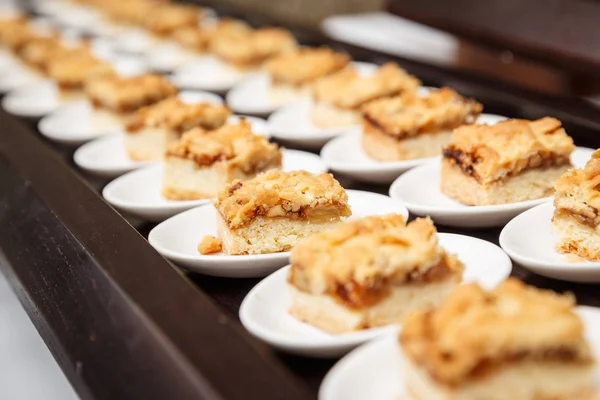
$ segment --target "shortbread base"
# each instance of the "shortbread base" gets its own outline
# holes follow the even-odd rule
[[[290,250],[301,240],[313,234],[332,228],[340,222],[339,218],[320,222],[289,219],[282,217],[267,218],[259,216],[255,218],[248,224],[235,230],[229,229],[222,217],[218,214],[217,219],[218,233],[223,245],[223,251],[230,255],[257,254],[277,253]]]
[[[313,106],[310,117],[313,125],[322,128],[337,128],[348,127],[360,124],[360,114],[358,110],[353,110],[341,109],[327,103],[317,101]]]
[[[436,306],[461,282],[461,275],[459,274],[442,281],[423,284],[409,284],[393,287],[390,292],[385,298],[370,307],[362,309],[354,309],[346,307],[330,296],[313,294],[301,291],[291,284],[287,285],[291,294],[292,305],[289,311],[291,315],[298,319],[328,332],[337,334],[375,327],[388,325],[400,322],[410,313],[420,308]]]
[[[126,132],[124,140],[126,151],[130,159],[137,161],[145,161],[158,160],[164,157],[169,145],[179,139],[179,135],[175,132],[161,129],[143,129],[136,132]]]
[[[407,393],[412,400],[557,400],[584,399],[590,394],[594,375],[594,363],[578,364],[574,363],[544,362],[526,361],[500,366],[497,371],[492,371],[483,377],[479,377],[457,387],[450,387],[442,385],[435,381],[421,368],[412,363],[407,357],[403,357],[403,373]]]
[[[238,168],[232,167],[226,162],[216,162],[209,166],[198,166],[193,160],[177,157],[167,156],[164,162],[163,191],[163,196],[172,200],[190,200],[210,198],[216,197],[219,191],[223,190],[228,183],[236,179],[243,180],[247,180],[254,177],[259,173],[270,169],[282,167],[277,163],[267,165],[262,169],[249,174]]]
[[[555,212],[552,222],[559,236],[559,240],[556,246],[557,251],[564,254],[572,254],[581,257],[590,261],[600,261],[600,230],[579,222],[573,217],[560,212]]]
[[[553,182],[573,166],[569,165],[539,169],[529,169],[514,176],[488,183],[479,183],[474,177],[466,175],[460,168],[446,159],[442,160],[441,180],[441,191],[446,195],[464,204],[477,206],[503,204],[531,200],[550,196],[554,193]]]
[[[398,139],[382,132],[368,123],[365,123],[363,127],[362,144],[363,149],[368,156],[379,161],[398,161],[437,156],[441,154],[442,147],[451,142],[451,131],[443,131],[432,133],[427,133],[403,139]]]

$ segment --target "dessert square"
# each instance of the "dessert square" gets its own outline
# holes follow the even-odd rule
[[[51,35],[50,37],[39,37],[33,38],[23,45],[18,52],[19,57],[26,63],[31,66],[42,72],[47,72],[47,67],[51,60],[68,52],[67,48],[62,44],[60,39]]]
[[[212,24],[204,24],[201,26],[192,26],[180,28],[173,32],[172,39],[187,49],[198,52],[205,52],[209,50],[212,39],[221,35],[236,35],[248,33],[252,30],[245,22],[238,20],[227,18],[222,18]]]
[[[435,227],[430,219],[418,219],[407,224],[402,215],[393,214],[385,216],[374,216],[342,223],[330,230],[313,235],[296,245],[292,250],[288,284],[292,299],[291,313],[294,317],[331,333],[341,333],[398,323],[410,313],[422,307],[438,305],[462,280],[463,265],[455,256],[447,254],[438,242]]]
[[[27,43],[37,37],[30,28],[27,18],[19,17],[13,18],[4,18],[0,20],[0,44],[10,49],[17,52]]]
[[[158,5],[154,10],[147,15],[144,24],[147,29],[156,35],[161,36],[168,36],[178,29],[186,27],[194,27],[198,26],[202,10],[197,6],[181,4],[170,4],[166,4]]]
[[[266,62],[265,67],[271,77],[270,94],[274,97],[288,97],[301,94],[309,90],[309,85],[319,78],[330,75],[343,69],[350,63],[350,57],[346,54],[342,53],[338,53],[327,47],[315,48],[311,48],[305,47],[276,56]]]
[[[102,10],[106,13],[108,17],[116,22],[138,25],[144,25],[147,17],[152,14],[154,10],[157,6],[158,2],[145,0],[128,0],[124,1],[118,0],[106,0],[98,3]]]
[[[284,172],[277,170],[272,170],[259,175],[248,181],[235,181],[226,186],[219,194],[214,203],[217,213],[218,232],[225,252],[230,255],[275,253],[289,250],[301,240],[315,233],[331,228],[340,222],[342,218],[351,215],[346,192],[331,174],[324,173],[318,175],[303,171]]]
[[[403,326],[399,339],[405,362],[403,368],[404,379],[409,392],[415,400],[539,400],[584,399],[592,388],[595,362],[585,339],[583,323],[574,311],[574,297],[528,287],[513,277],[489,292],[474,284],[461,286],[439,307],[420,310],[408,317]]]
[[[395,63],[382,64],[372,76],[363,76],[354,68],[350,67],[316,81],[313,86],[312,90],[314,105],[311,115],[312,122],[318,127],[340,127],[360,124],[360,108],[365,104],[376,99],[414,91],[421,85],[420,81],[402,69]]]
[[[223,105],[201,104],[188,104],[176,97],[172,97],[155,104],[138,110],[126,124],[125,147],[130,158],[139,161],[153,160],[163,158],[170,144],[177,141],[183,133],[193,128],[198,127],[208,130],[217,129],[224,124],[231,113],[229,109]]]
[[[437,90],[431,90],[426,95],[420,96],[415,92],[410,92],[399,96],[372,101],[363,107],[363,125],[362,146],[366,154],[379,161],[396,161],[436,156],[441,154],[442,147],[450,142],[453,129],[465,124],[474,122],[482,110],[481,104],[472,99],[464,98],[450,88],[444,88]]]
[[[87,95],[91,102],[97,109],[106,110],[118,115],[126,115],[144,106],[150,105],[174,95],[177,93],[177,89],[165,78],[155,74],[144,74],[133,77],[129,77],[109,76],[91,80],[86,82],[84,88]]]
[[[554,183],[555,192],[554,203],[555,209],[552,222],[559,236],[557,250],[562,253],[575,255],[591,261],[600,261],[600,199],[600,191],[598,190],[600,182],[600,151],[596,150],[584,169],[576,169],[568,171]]]
[[[451,143],[443,149],[441,177],[441,189],[444,194],[468,205],[485,205],[504,204],[541,198],[552,195],[554,181],[571,168],[570,155],[575,148],[573,141],[566,133],[557,119],[546,117],[535,121],[521,120],[502,121],[494,125],[468,125],[457,128],[453,133]]]
[[[187,200],[207,198],[213,198],[231,182],[236,179],[245,180],[255,177],[259,173],[274,168],[280,168],[282,161],[282,153],[276,144],[271,143],[264,137],[252,134],[251,124],[243,120],[238,124],[227,124],[215,130],[207,130],[200,128],[195,128],[183,135],[180,140],[170,145],[166,154],[164,165],[163,195],[168,199],[177,200]]]
[[[295,38],[288,30],[280,28],[261,28],[245,32],[224,34],[215,36],[211,42],[211,49],[214,54],[223,60],[241,69],[251,69],[259,67],[266,60],[278,54],[295,49],[297,45]]]
[[[54,80],[60,89],[65,91],[70,90],[82,90],[86,81],[92,79],[103,76],[114,75],[115,71],[107,62],[97,59],[88,50],[84,50],[59,57],[50,60],[47,67],[47,72],[49,77]]]

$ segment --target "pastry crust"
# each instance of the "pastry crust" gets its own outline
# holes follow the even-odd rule
[[[309,48],[305,47],[277,56],[266,62],[265,67],[270,75],[273,84],[281,84],[299,87],[311,83],[317,79],[339,71],[347,66],[350,61],[350,57],[344,53],[338,53],[327,47],[315,48]]]
[[[247,32],[235,33],[224,35],[216,35],[211,42],[211,49],[214,54],[225,61],[232,64],[237,67],[245,69],[250,68],[256,68],[269,58],[284,52],[296,49],[297,43],[294,37],[288,30],[280,28],[261,28]]]
[[[177,93],[177,89],[165,78],[154,74],[145,74],[134,77],[128,78],[113,76],[107,77],[103,77],[86,82],[85,87],[85,92],[94,106],[122,114],[133,112],[144,106],[150,105],[167,98]]]
[[[214,203],[227,228],[232,229],[238,229],[248,224],[260,216],[268,218],[282,218],[309,221],[313,219],[337,219],[351,215],[351,211],[348,204],[348,196],[337,180],[330,174],[325,173],[317,175],[304,171],[283,172],[278,170],[272,170],[261,174],[248,182],[236,181],[231,183],[220,193]]]
[[[450,387],[457,387],[499,372],[506,368],[526,362],[556,363],[564,365],[592,365],[594,360],[584,337],[583,323],[574,312],[575,301],[572,295],[563,295],[526,286],[521,282],[511,278],[492,290],[487,292],[476,284],[461,286],[440,307],[417,311],[405,321],[400,337],[400,343],[404,353],[411,363],[423,370],[434,384]]]
[[[600,261],[600,191],[598,190],[600,182],[600,151],[596,150],[584,169],[574,169],[564,174],[554,183],[555,193],[554,203],[555,209],[552,221],[559,235],[559,240],[557,244],[557,250],[562,253],[576,255],[591,261]]]

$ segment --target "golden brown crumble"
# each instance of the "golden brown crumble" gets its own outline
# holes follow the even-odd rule
[[[371,76],[361,76],[355,68],[350,67],[316,81],[313,87],[313,96],[316,101],[321,101],[343,109],[356,109],[368,102],[379,98],[391,96],[406,92],[413,92],[422,84],[419,80],[402,69],[395,63],[390,62],[383,65]]]
[[[210,254],[217,253],[222,251],[222,244],[221,240],[211,235],[207,235],[202,238],[198,245],[197,249],[199,253],[205,255]]]
[[[264,170],[269,166],[280,167],[282,154],[277,145],[269,142],[264,136],[254,135],[250,124],[243,119],[237,124],[227,124],[215,130],[205,130],[201,128],[195,128],[185,133],[180,140],[170,145],[167,153],[167,157],[178,157],[192,160],[199,166],[208,166],[217,162],[224,162],[231,166],[235,166],[248,173]]]
[[[482,110],[482,105],[473,99],[464,98],[450,88],[442,88],[438,90],[431,90],[424,96],[420,96],[415,92],[411,92],[395,97],[376,100],[365,105],[363,109],[363,118],[365,123],[370,125],[384,133],[399,139],[415,136],[426,133],[433,133],[445,130],[451,130],[464,124],[474,122]]]
[[[223,36],[244,34],[250,32],[251,28],[244,22],[239,20],[227,18],[222,18],[210,25],[184,27],[173,31],[172,38],[186,48],[200,52],[204,52],[209,50],[211,41],[216,37]]]
[[[283,172],[278,170],[270,170],[248,181],[235,181],[229,184],[224,190],[220,192],[215,202],[215,207],[229,228],[236,229],[246,225],[258,216],[306,219],[327,217],[331,219],[349,216],[351,212],[348,203],[348,196],[337,180],[330,174],[325,173],[317,175],[304,171]]]
[[[280,28],[261,28],[252,31],[225,35],[217,35],[211,42],[211,50],[220,58],[239,67],[245,68],[250,67],[256,67],[269,58],[278,54],[295,49],[297,45],[295,38],[288,30]]]
[[[575,300],[570,294],[563,295],[527,286],[512,277],[491,291],[486,291],[476,284],[460,286],[439,308],[416,311],[405,321],[400,336],[400,342],[404,352],[415,364],[424,369],[438,382],[451,386],[460,384],[509,363],[527,359],[554,362],[573,362],[588,363],[594,361],[584,337],[582,320],[574,313]]]
[[[83,51],[60,57],[55,58],[48,63],[48,73],[49,77],[56,81],[59,87],[67,89],[78,89],[83,88],[84,84],[87,80],[96,78],[101,76],[114,75],[115,71],[109,64],[96,58],[87,51]]]
[[[158,35],[164,36],[169,35],[180,28],[198,26],[201,14],[203,9],[193,5],[179,4],[165,4],[157,6],[154,11],[148,14],[144,22],[144,26],[152,32]]]
[[[283,83],[298,86],[311,82],[317,79],[334,73],[342,69],[348,65],[350,61],[350,57],[344,53],[338,53],[327,47],[319,48],[301,48],[275,57],[268,61],[265,66],[271,77],[273,83]]]
[[[142,107],[155,103],[171,96],[177,93],[177,89],[165,78],[159,75],[151,74],[145,74],[134,77],[126,78],[117,76],[103,77],[86,82],[85,89],[87,95],[95,106],[109,109],[116,112],[125,113],[134,111]]]
[[[448,255],[438,243],[436,227],[429,218],[415,220],[407,224],[404,218],[396,213],[384,216],[374,216],[345,222],[328,231],[316,234],[301,242],[293,248],[291,256],[291,267],[288,279],[297,289],[314,294],[327,294],[341,299],[348,306],[358,307],[367,306],[378,300],[391,286],[396,285],[437,281],[462,274],[463,266],[454,256]]]
[[[570,154],[575,148],[572,138],[567,135],[559,120],[548,117],[533,121],[521,120],[516,119],[498,122],[494,125],[467,125],[455,129],[452,136],[452,142],[442,150],[445,158],[457,164],[465,171],[483,181],[493,181],[510,174],[516,174],[526,169],[539,167],[543,164],[549,164],[558,166],[570,163]]]
[[[0,43],[8,47],[14,51],[18,51],[26,44],[38,36],[34,34],[29,26],[29,19],[22,17],[12,18],[0,19]]]
[[[196,127],[204,128],[209,130],[219,128],[225,123],[231,112],[226,106],[203,103],[189,104],[175,96],[138,110],[127,123],[126,130],[131,133],[137,132],[144,128],[158,128],[181,133]]]

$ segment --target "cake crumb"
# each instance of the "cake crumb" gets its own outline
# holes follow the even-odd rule
[[[197,248],[199,253],[204,255],[216,253],[222,251],[222,244],[221,240],[211,235],[205,235],[199,243]]]

